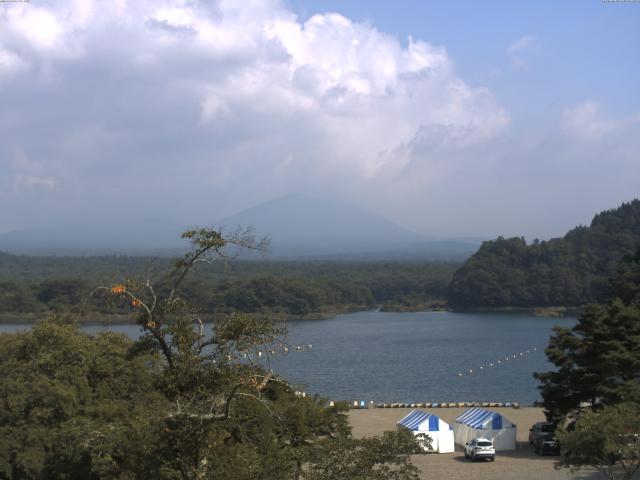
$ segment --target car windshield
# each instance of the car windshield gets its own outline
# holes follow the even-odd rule
[[[478,446],[487,447],[493,446],[492,445],[492,443],[488,441],[481,441],[477,442]]]
[[[541,425],[541,431],[544,432],[553,432],[554,430],[554,428],[552,424]]]

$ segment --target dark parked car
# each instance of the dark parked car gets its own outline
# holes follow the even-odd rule
[[[534,444],[537,438],[545,436],[550,433],[554,433],[556,429],[555,424],[546,422],[536,422],[530,430],[529,439],[529,444]]]
[[[533,443],[534,447],[534,452],[539,455],[560,455],[560,447],[554,433],[547,433],[537,437]]]

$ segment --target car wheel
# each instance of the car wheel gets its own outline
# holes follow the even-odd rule
[[[491,463],[492,462],[495,461],[495,457],[493,456],[491,457],[490,458]]]

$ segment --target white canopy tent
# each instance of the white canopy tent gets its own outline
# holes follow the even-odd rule
[[[467,410],[455,419],[454,429],[455,443],[463,446],[471,440],[475,438],[485,438],[493,441],[495,450],[512,450],[516,449],[516,425],[505,418],[500,414],[496,412],[479,408],[472,408]]]
[[[401,420],[397,422],[398,428],[405,428],[412,431],[414,435],[425,434],[431,438],[431,451],[439,453],[449,453],[454,451],[454,433],[452,427],[437,416],[420,410],[413,410]]]

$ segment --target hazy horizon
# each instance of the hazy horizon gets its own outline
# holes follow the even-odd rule
[[[294,193],[331,199],[374,212],[411,231],[434,238],[517,236],[543,239],[560,236],[576,225],[589,223],[593,215],[640,196],[640,64],[640,4],[632,2],[457,2],[450,4],[414,0],[389,4],[308,0],[194,1],[120,1],[63,0],[0,4],[0,232],[56,225],[132,227],[150,221],[176,225],[207,225],[251,207]]]

